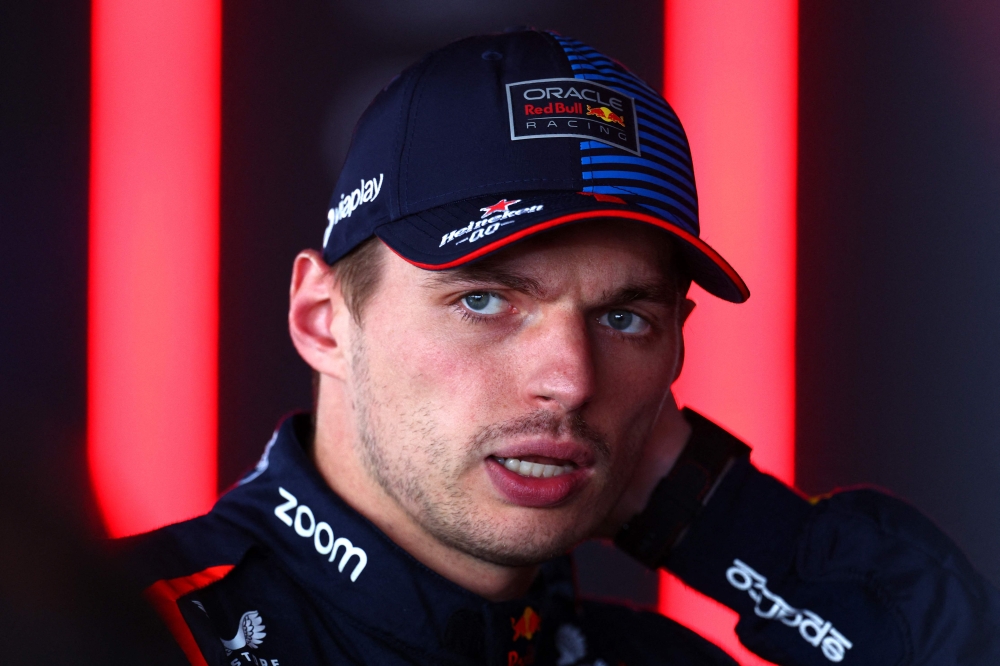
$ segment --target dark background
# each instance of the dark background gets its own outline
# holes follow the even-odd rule
[[[1000,316],[1000,123],[1000,6],[993,2],[912,0],[891,2],[801,3],[800,90],[797,475],[800,488],[812,494],[855,483],[877,484],[916,504],[960,543],[980,570],[1000,584],[1000,408],[1000,346],[995,342]],[[298,249],[320,245],[327,204],[354,122],[370,98],[396,73],[423,53],[464,35],[528,24],[570,34],[619,59],[656,87],[662,79],[662,4],[647,0],[625,3],[568,0],[487,2],[271,2],[243,0],[225,3],[223,47],[222,226],[220,365],[220,488],[228,487],[256,459],[276,422],[286,411],[310,406],[309,373],[288,341],[285,316],[289,269]],[[0,481],[15,476],[93,530],[100,524],[86,485],[85,430],[89,10],[84,3],[38,1],[0,3]],[[617,563],[612,549],[592,543],[580,555],[580,569],[586,588],[595,594],[626,596],[643,603],[655,601],[655,577]]]

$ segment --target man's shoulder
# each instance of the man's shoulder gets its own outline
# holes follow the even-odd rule
[[[624,663],[668,663],[681,665],[736,666],[736,662],[720,648],[694,632],[673,620],[654,611],[637,608],[619,603],[587,599],[578,601],[579,616],[584,626],[584,632],[594,640],[599,651],[631,656]]]
[[[144,590],[146,596],[192,663],[224,664],[277,664],[286,662],[319,663],[322,657],[347,660],[350,654],[348,635],[340,628],[339,618],[318,612],[310,595],[288,572],[272,549],[213,513],[114,542],[118,556]],[[314,637],[304,642],[303,635]]]
[[[199,575],[219,578],[240,563],[255,543],[252,537],[213,513],[170,525],[145,533],[115,540],[112,547],[117,558],[138,584],[145,588],[159,581],[177,580]]]

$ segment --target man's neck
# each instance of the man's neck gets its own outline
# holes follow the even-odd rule
[[[538,566],[513,567],[500,565],[480,559],[442,542],[424,529],[365,469],[358,452],[357,424],[351,403],[339,387],[330,382],[323,389],[317,406],[316,423],[312,452],[313,462],[328,485],[348,504],[378,527],[394,542],[427,567],[462,587],[492,601],[500,601],[523,596],[537,574]]]

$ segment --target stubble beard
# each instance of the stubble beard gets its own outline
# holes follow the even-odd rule
[[[428,534],[442,543],[478,559],[498,565],[518,567],[539,564],[565,552],[587,535],[579,533],[581,525],[553,526],[547,529],[525,530],[499,525],[480,512],[474,501],[457,481],[472,465],[481,464],[492,442],[514,435],[528,433],[560,436],[568,430],[580,441],[588,442],[599,462],[608,463],[611,453],[606,439],[577,416],[563,420],[548,412],[537,412],[509,421],[482,427],[461,450],[466,457],[448,455],[455,450],[443,440],[429,408],[417,408],[407,413],[395,412],[379,399],[379,392],[372,379],[362,335],[359,330],[352,346],[353,398],[356,417],[358,453],[368,473],[392,500]],[[385,417],[391,418],[401,436],[392,436]]]

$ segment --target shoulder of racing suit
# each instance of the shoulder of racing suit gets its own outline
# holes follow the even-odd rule
[[[728,472],[697,519],[663,564],[690,586],[739,612],[736,635],[748,649],[777,664],[828,666],[835,663],[875,665],[934,664],[1000,664],[1000,593],[975,571],[959,548],[922,514],[903,501],[872,489],[850,489],[810,501],[774,478],[757,470],[743,457]]]
[[[207,588],[217,586],[242,564],[254,544],[247,536],[211,513],[191,520],[167,526],[151,532],[115,540],[112,544],[113,553],[144,592],[146,599],[156,610],[173,635],[191,664],[206,664],[199,645],[208,628],[204,619],[191,612],[199,607],[188,603],[191,595]]]
[[[252,538],[214,513],[210,513],[190,520],[170,525],[147,533],[116,539],[111,542],[114,553],[124,564],[132,578],[145,588],[160,580],[184,577],[206,570],[220,571],[219,567],[232,567],[240,562],[254,543]]]

